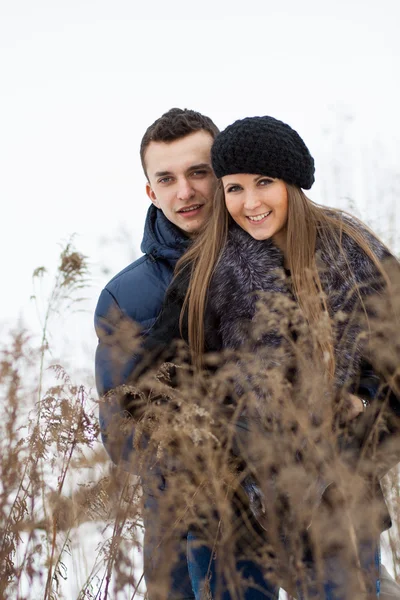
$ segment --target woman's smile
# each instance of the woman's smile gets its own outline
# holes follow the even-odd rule
[[[248,215],[247,218],[253,223],[258,224],[264,222],[267,218],[272,212],[272,210],[271,210],[261,214],[260,214],[256,216],[252,216]]]

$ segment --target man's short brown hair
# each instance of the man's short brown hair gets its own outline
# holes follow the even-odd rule
[[[142,139],[140,147],[140,156],[143,169],[146,176],[147,174],[144,160],[144,156],[147,148],[152,141],[159,142],[170,142],[184,137],[196,131],[204,130],[208,132],[214,139],[219,132],[218,128],[210,118],[196,111],[185,109],[173,108],[164,114],[148,127]]]

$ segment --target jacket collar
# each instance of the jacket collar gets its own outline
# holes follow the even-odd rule
[[[154,259],[161,258],[173,261],[177,261],[187,249],[190,241],[188,237],[178,228],[166,218],[161,210],[151,204],[148,210],[146,219],[143,239],[141,245],[141,250],[144,254],[152,256]]]
[[[275,309],[274,303],[284,296],[289,299],[293,298],[284,270],[282,253],[270,240],[258,241],[233,224],[230,228],[227,242],[211,283],[208,307],[212,316],[217,315],[223,348],[239,348],[248,342],[250,324],[256,321],[259,292],[268,292],[264,299],[274,314]],[[365,340],[361,334],[364,330],[365,302],[368,296],[382,290],[382,282],[374,264],[353,239],[343,233],[339,247],[334,239],[327,244],[317,237],[316,257],[322,288],[326,296],[333,327],[334,345],[336,352],[336,380],[342,387],[357,370]],[[380,242],[357,222],[348,220],[362,233],[379,259],[383,260],[389,254]],[[277,339],[276,335],[261,336],[261,347],[269,344],[268,340],[275,344]]]

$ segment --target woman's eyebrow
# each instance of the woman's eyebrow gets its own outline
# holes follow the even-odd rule
[[[265,175],[257,175],[254,179],[255,183],[256,182],[261,179],[268,179],[272,180],[275,178]]]

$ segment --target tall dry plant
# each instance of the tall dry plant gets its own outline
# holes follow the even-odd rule
[[[171,570],[177,560],[176,540],[189,529],[220,558],[215,562],[234,599],[243,597],[243,575],[235,569],[237,555],[257,562],[270,578],[294,596],[299,582],[305,587],[309,576],[305,552],[312,549],[321,583],[323,558],[338,547],[350,576],[349,598],[361,597],[364,587],[356,538],[379,536],[380,506],[365,495],[370,479],[383,476],[378,467],[396,447],[387,446],[383,455],[377,442],[385,422],[385,400],[376,416],[361,462],[346,443],[348,428],[326,379],[316,373],[312,362],[304,359],[312,353],[309,330],[304,329],[297,307],[288,302],[278,304],[273,314],[260,304],[255,334],[259,335],[263,327],[278,327],[287,339],[289,323],[299,331],[294,351],[299,377],[295,391],[280,367],[282,356],[269,351],[256,356],[248,349],[209,356],[204,371],[193,371],[185,344],[178,344],[165,362],[150,370],[138,381],[108,395],[102,402],[124,402],[128,412],[115,418],[109,434],[117,447],[136,424],[129,470],[111,467],[98,438],[97,407],[89,390],[75,383],[59,364],[48,369],[52,319],[70,309],[88,281],[87,261],[69,244],[61,253],[59,268],[44,315],[42,339],[37,349],[26,332],[16,331],[1,351],[0,383],[3,418],[0,423],[0,506],[1,538],[0,563],[0,599],[71,598],[67,583],[77,578],[72,568],[74,556],[89,562],[85,581],[75,581],[74,598],[135,598],[143,593],[143,572],[141,568],[142,508],[140,481],[129,472],[142,476],[151,489],[152,479],[147,476],[159,465],[168,474],[168,490],[151,490],[160,497],[158,518],[162,529],[163,560],[149,590],[150,600],[161,600],[168,594]],[[395,282],[391,307],[378,298],[371,324],[371,360],[378,371],[387,375],[397,393],[398,341],[390,314],[398,314],[399,282]],[[123,320],[110,344],[115,347],[117,360],[121,347],[135,351],[139,343],[137,326]],[[397,469],[392,469],[384,482],[392,516],[398,514],[399,483]],[[98,534],[88,557],[74,547],[77,539],[84,549],[82,527],[93,524]],[[243,489],[256,479],[262,491],[256,516]],[[391,540],[395,572],[399,573],[398,525],[396,521]],[[46,276],[43,268],[35,272],[35,279]]]
[[[279,299],[270,311],[261,301],[254,329],[254,339],[260,339],[264,331],[277,330],[291,347],[293,364],[298,373],[295,383],[287,376],[286,347],[253,350],[253,346],[208,357],[206,368],[200,371],[192,369],[187,349],[183,343],[162,352],[163,359],[148,359],[149,367],[140,379],[111,392],[103,401],[125,406],[128,415],[116,416],[108,432],[116,448],[132,425],[136,424],[131,471],[142,475],[147,487],[151,487],[150,471],[161,467],[168,480],[168,488],[160,493],[155,484],[151,491],[159,500],[158,518],[163,536],[163,560],[149,591],[151,599],[162,600],[167,595],[171,570],[175,564],[174,543],[185,531],[194,531],[199,542],[214,550],[217,567],[233,598],[243,598],[245,583],[236,568],[236,558],[250,559],[261,566],[269,579],[295,597],[300,586],[306,599],[310,584],[309,557],[313,555],[317,576],[311,585],[322,593],[325,559],[336,552],[340,557],[340,567],[346,575],[346,592],[349,599],[369,597],[361,567],[363,559],[359,552],[359,540],[379,540],[383,515],[381,504],[370,491],[398,460],[400,420],[390,412],[388,389],[382,387],[377,405],[355,422],[348,420],[346,402],[310,358],[315,348],[315,338],[328,332],[309,330],[295,302]],[[374,298],[369,323],[368,359],[376,370],[383,375],[398,398],[400,394],[398,374],[400,355],[397,324],[400,311],[400,278],[394,273],[390,299]],[[393,514],[398,498],[397,471],[393,469],[386,481],[387,499]],[[126,325],[118,329],[128,340],[111,340],[120,347],[127,344],[135,332]],[[388,427],[396,434],[384,442]],[[248,490],[253,490],[255,498],[250,506]],[[393,559],[398,562],[397,550],[393,545]],[[261,491],[257,496],[254,481]]]
[[[26,331],[16,331],[10,334],[0,352],[0,398],[3,418],[0,423],[0,545],[0,599],[69,598],[71,588],[76,590],[76,597],[87,598],[111,597],[117,589],[123,589],[131,580],[132,560],[121,558],[131,556],[132,545],[138,545],[138,508],[140,501],[137,481],[109,468],[98,438],[97,405],[88,389],[74,382],[61,366],[51,362],[51,329],[57,326],[60,315],[64,317],[77,309],[82,301],[82,293],[89,283],[87,261],[70,242],[62,250],[53,282],[45,282],[47,271],[42,267],[34,271],[36,300],[42,302],[41,319],[42,326],[41,341],[37,348]],[[92,548],[86,580],[79,586],[73,570],[74,542],[80,527],[88,523],[98,523],[99,534]],[[42,287],[51,290],[45,303],[37,291],[39,280]]]

